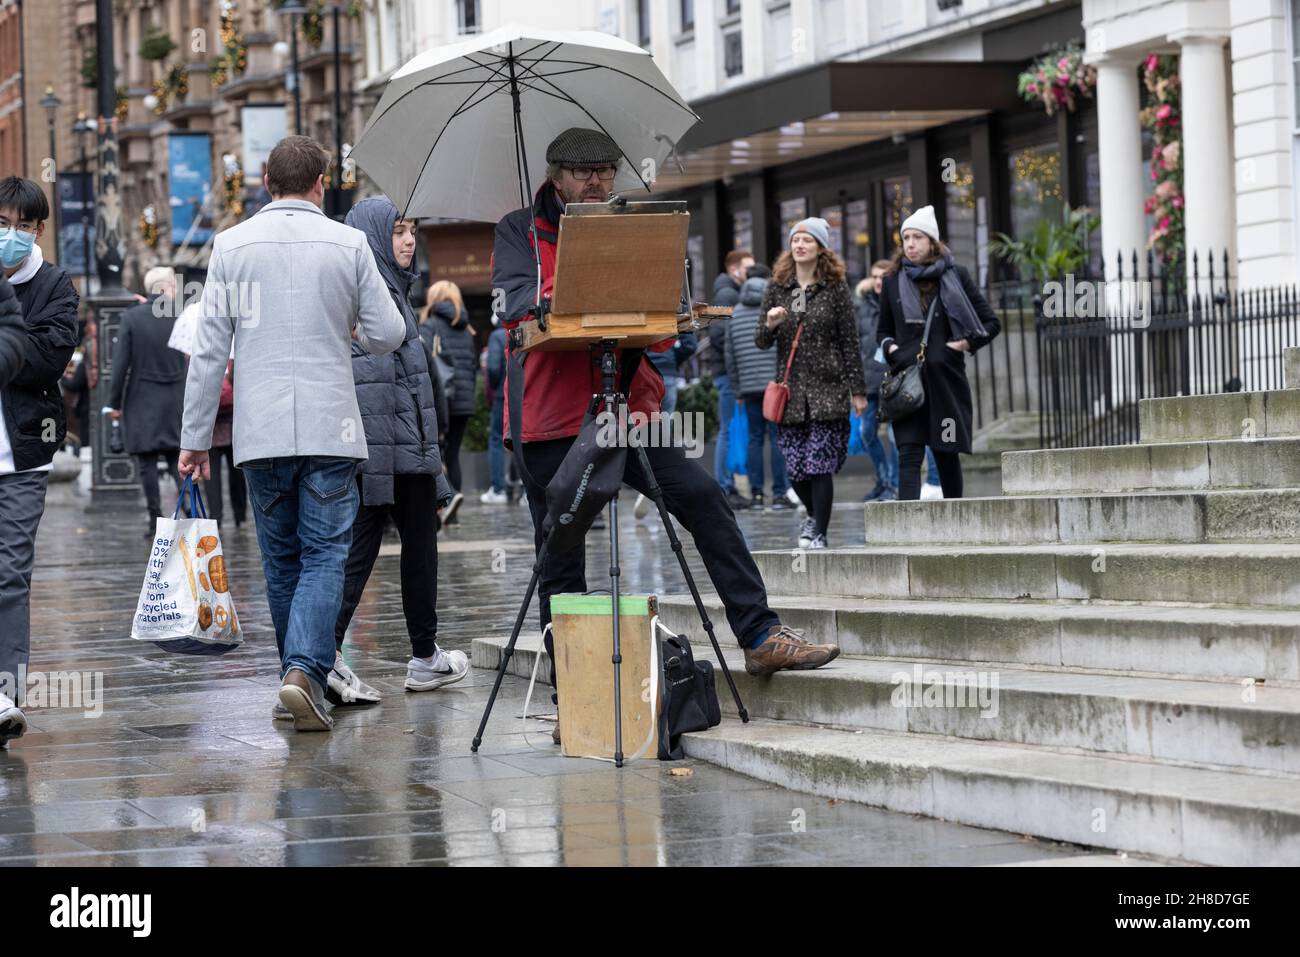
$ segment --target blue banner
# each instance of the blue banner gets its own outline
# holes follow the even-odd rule
[[[60,208],[60,231],[57,243],[57,264],[73,275],[84,275],[95,270],[92,251],[94,215],[93,177],[91,173],[61,171],[58,177],[58,200]]]
[[[169,133],[168,173],[173,244],[203,245],[211,237],[214,225],[208,195],[212,187],[212,172],[210,135],[206,133]]]

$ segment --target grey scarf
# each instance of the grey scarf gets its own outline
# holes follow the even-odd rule
[[[956,338],[987,338],[987,333],[965,291],[955,268],[955,261],[950,253],[927,265],[918,265],[903,257],[900,273],[899,289],[905,322],[923,324],[924,320],[917,281],[937,278],[939,282],[938,294]]]

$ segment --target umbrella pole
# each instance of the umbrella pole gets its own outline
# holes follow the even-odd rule
[[[510,78],[510,90],[513,108],[514,128],[516,147],[517,176],[521,189],[521,205],[532,212],[533,197],[529,175],[525,141],[522,130],[520,95],[515,69],[516,63],[512,42],[507,60]],[[546,323],[541,304],[541,294],[542,282],[539,244],[536,231],[536,216],[531,214],[529,219],[536,270],[535,302],[532,310],[540,331],[546,332]]]

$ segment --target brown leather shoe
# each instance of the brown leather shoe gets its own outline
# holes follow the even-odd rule
[[[334,721],[328,712],[323,690],[300,669],[292,667],[284,676],[279,695],[280,703],[291,713],[296,731],[330,731]]]
[[[756,649],[748,648],[744,650],[746,670],[750,675],[757,676],[769,675],[781,670],[811,670],[827,664],[839,655],[839,646],[831,644],[821,645],[812,644],[802,637],[804,632],[781,625],[770,630],[767,640]]]

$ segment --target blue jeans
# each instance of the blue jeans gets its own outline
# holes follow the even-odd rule
[[[356,479],[357,460],[316,457],[280,457],[246,462],[241,466],[248,486],[267,586],[267,596],[281,660],[281,676],[298,667],[323,689],[335,659],[335,626],[343,596],[345,572],[359,500]]]
[[[494,492],[504,492],[506,487],[505,460],[503,441],[504,415],[504,396],[494,398],[491,407],[491,415],[488,433],[488,455],[491,487]]]
[[[731,421],[735,413],[735,398],[728,375],[720,375],[714,381],[718,394],[719,431],[716,439],[715,458],[715,479],[724,491],[728,493],[734,491],[734,479],[727,467],[728,452],[730,443],[729,437]]]
[[[878,483],[895,490],[898,488],[899,469],[898,450],[893,440],[892,426],[889,427],[890,443],[888,451],[879,436],[878,423],[879,394],[869,396],[867,410],[861,420],[861,435],[862,443],[875,468]]]
[[[752,495],[762,495],[764,479],[763,451],[765,436],[769,442],[772,479],[772,501],[776,500],[786,495],[789,485],[783,456],[777,442],[777,426],[762,416],[762,393],[744,396],[744,406],[748,423],[748,443],[747,468],[750,479]]]
[[[927,475],[925,480],[927,484],[936,485],[941,485],[938,467],[935,459],[933,450],[927,445],[926,449]]]

